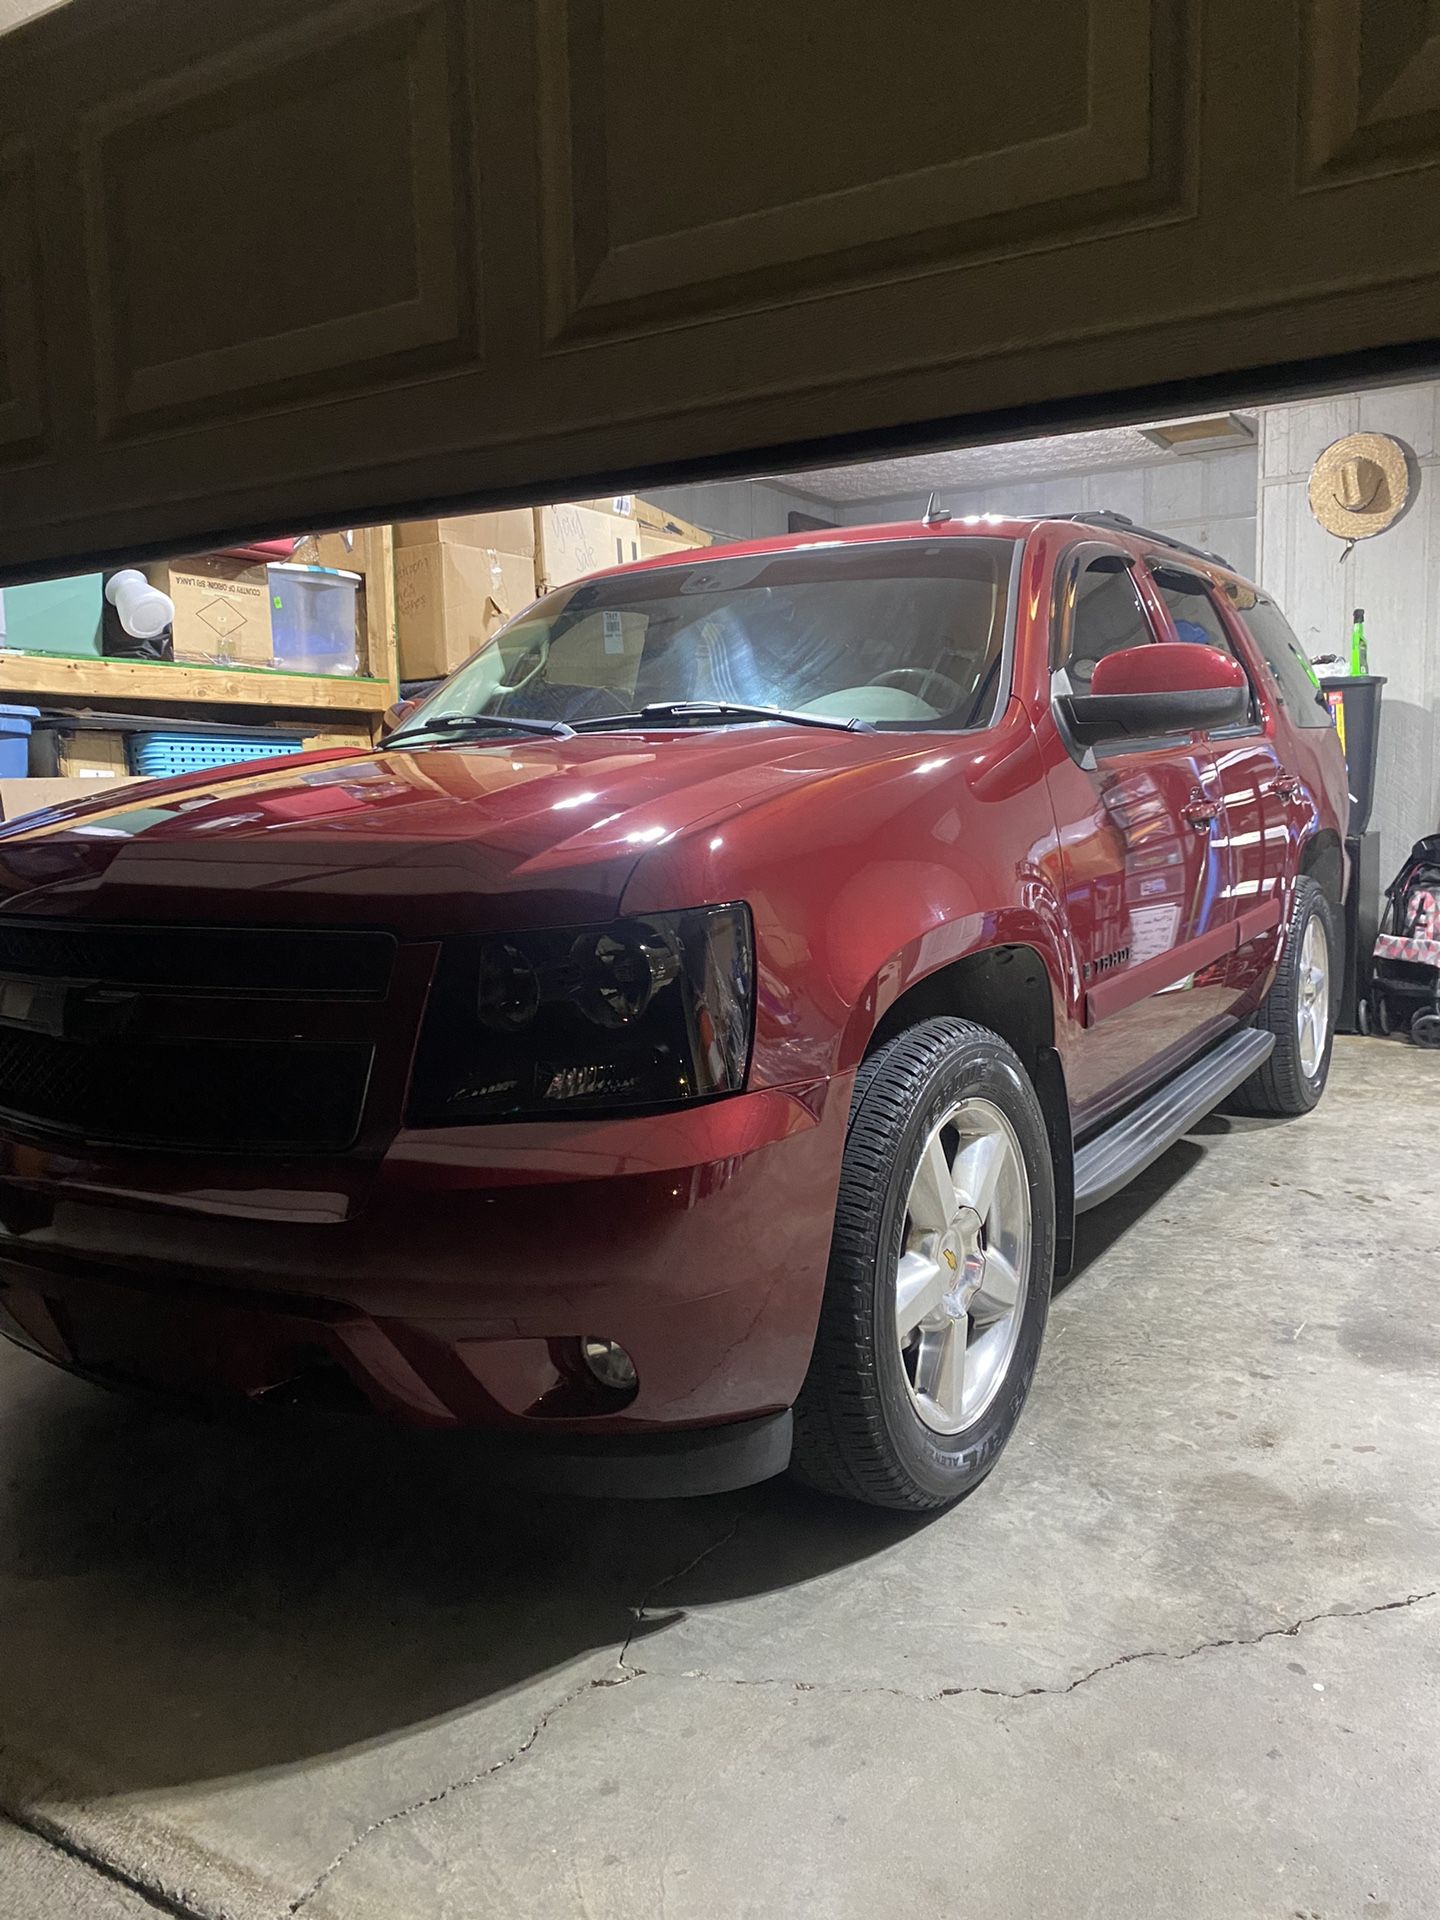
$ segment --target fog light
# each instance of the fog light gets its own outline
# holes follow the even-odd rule
[[[584,1337],[581,1341],[581,1354],[587,1368],[600,1384],[615,1392],[632,1393],[638,1385],[638,1374],[630,1355],[619,1343],[595,1337]]]

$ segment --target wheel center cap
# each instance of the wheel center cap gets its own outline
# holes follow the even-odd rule
[[[939,1256],[951,1281],[943,1302],[944,1311],[953,1320],[965,1319],[970,1299],[980,1286],[985,1271],[985,1254],[977,1243],[960,1229],[952,1228],[940,1241]]]

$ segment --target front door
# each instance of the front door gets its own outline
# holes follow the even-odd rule
[[[1234,936],[1228,908],[1229,858],[1223,834],[1224,798],[1211,745],[1199,734],[1112,743],[1084,751],[1067,739],[1052,708],[1046,770],[1058,826],[1066,899],[1081,972],[1084,1035],[1069,1065],[1071,1102],[1082,1129],[1154,1083],[1223,1028],[1233,996],[1227,963]],[[1137,580],[1131,556],[1089,541],[1060,562],[1051,660],[1060,686],[1086,691],[1099,658],[1122,648],[1151,644],[1158,638],[1156,612]]]

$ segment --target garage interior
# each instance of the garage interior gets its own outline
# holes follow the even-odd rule
[[[1440,1096],[1433,1056],[1396,1038],[1342,1038],[1326,1102],[1301,1123],[1211,1117],[1083,1226],[1077,1268],[1057,1298],[1030,1411],[1002,1465],[974,1497],[928,1524],[834,1507],[782,1482],[708,1500],[639,1507],[504,1492],[466,1449],[393,1434],[274,1433],[111,1400],[8,1347],[0,1357],[6,1437],[3,1871],[34,1913],[353,1916],[443,1913],[890,1912],[898,1808],[911,1835],[906,1907],[919,1913],[1031,1914],[1061,1898],[1127,1912],[1421,1914],[1440,1891],[1433,1825],[1440,1460],[1431,1178]],[[952,515],[1117,511],[1250,572],[1290,610],[1308,651],[1348,660],[1352,603],[1365,602],[1371,669],[1385,678],[1369,870],[1387,873],[1439,809],[1440,607],[1433,581],[1437,381],[990,446],[310,538],[296,551],[387,566],[397,645],[389,671],[406,688],[452,666],[544,585],[621,557],[690,552],[690,544]],[[1417,488],[1403,517],[1350,549],[1311,515],[1306,482],[1327,445],[1360,430],[1401,438]],[[92,773],[35,782],[43,796],[124,788],[134,776]],[[7,807],[20,813],[29,778],[5,783]],[[143,667],[156,687],[184,663]]]
[[[729,68],[694,84],[685,22],[651,7],[602,48],[600,0],[485,20],[490,130],[454,77],[475,54],[476,8],[357,0],[297,26],[276,0],[212,10],[79,1],[0,39],[0,262],[35,256],[44,300],[0,304],[0,802],[6,823],[75,795],[114,797],[152,771],[381,741],[387,714],[548,588],[597,565],[719,543],[948,515],[1114,513],[1229,561],[1278,601],[1323,677],[1349,679],[1357,608],[1381,698],[1351,937],[1366,957],[1388,880],[1440,816],[1440,284],[1433,257],[1435,33],[1376,6],[1207,10],[1096,3],[1064,44],[1020,143],[1062,138],[1070,70],[1092,75],[1090,145],[991,182],[986,114],[955,179],[882,102],[903,91],[849,4],[827,46],[737,5],[730,44],[763,43],[802,124],[881,97],[863,149],[841,166],[771,130],[733,174],[678,159],[677,120],[726,152],[736,116]],[[416,1920],[465,1916],[1007,1920],[1053,1911],[1224,1920],[1429,1920],[1440,1907],[1440,1315],[1434,1294],[1440,1053],[1358,1028],[1351,999],[1323,1103],[1294,1122],[1211,1115],[1081,1226],[1022,1423],[995,1472],[955,1509],[920,1519],[833,1503],[784,1480],[697,1500],[624,1504],[500,1486],[466,1441],[321,1421],[214,1417],[97,1390],[0,1341],[0,1911],[30,1920]],[[185,260],[132,225],[194,143],[212,174],[164,210],[194,256],[213,219],[254,250],[262,187],[317,250],[314,310],[276,274],[238,303],[200,292],[184,323],[136,291]],[[440,140],[413,142],[428,199],[388,205],[403,271],[373,303],[325,259],[386,252],[332,191],[338,152],[380,197],[390,180],[355,131],[418,100],[479,165],[438,185]],[[187,622],[222,580],[260,606],[278,568],[327,568],[353,582],[324,659]],[[1383,436],[1405,477],[1379,530],[1345,538],[1313,510],[1317,463],[1353,435]],[[185,63],[228,98],[284,67],[271,156],[206,205],[237,154],[187,119]],[[936,193],[980,195],[962,221],[865,210],[908,156]],[[281,111],[342,19],[353,36],[303,138]],[[130,634],[106,586],[128,569],[172,602],[163,633]],[[482,210],[487,275],[435,272],[466,216]],[[1064,166],[1091,168],[1064,248],[1030,214],[1059,203]],[[1018,18],[970,51],[987,75],[1044,23]],[[574,75],[604,72],[604,128],[574,106]],[[526,153],[568,180],[542,219]],[[86,272],[122,317],[89,328]]]

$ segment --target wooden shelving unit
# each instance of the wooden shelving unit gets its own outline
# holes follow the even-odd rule
[[[203,705],[231,709],[236,724],[264,724],[278,711],[316,716],[316,730],[337,729],[353,736],[366,735],[398,695],[391,529],[386,526],[363,530],[357,537],[355,566],[362,574],[364,655],[370,671],[365,677],[299,675],[276,670],[0,652],[0,699],[38,704],[56,702],[103,709],[122,703]]]
[[[325,713],[380,713],[397,697],[390,681],[376,678],[309,676],[266,670],[181,665],[113,659],[97,660],[0,653],[0,692],[7,701],[30,695],[98,705],[116,701],[219,704],[269,709],[305,709]]]

